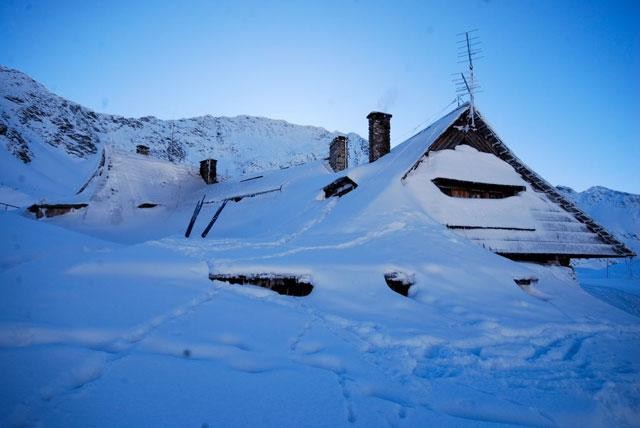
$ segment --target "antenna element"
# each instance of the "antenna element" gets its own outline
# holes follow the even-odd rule
[[[483,58],[478,55],[482,54],[481,43],[477,34],[477,29],[458,34],[457,46],[459,63],[467,63],[468,67],[467,73],[455,73],[453,81],[456,86],[456,92],[459,98],[468,95],[470,104],[470,125],[471,129],[475,129],[475,94],[479,93],[480,86],[475,78],[474,71],[474,61]]]

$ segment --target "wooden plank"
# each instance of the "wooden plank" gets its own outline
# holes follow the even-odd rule
[[[204,204],[212,204],[220,202],[223,202],[227,200],[232,200],[238,202],[244,198],[254,197],[256,196],[279,191],[283,190],[281,185],[280,187],[263,191],[257,192],[238,195],[228,197],[222,200],[206,201],[205,200]]]
[[[534,228],[529,228],[509,227],[487,226],[475,226],[457,225],[453,225],[447,224],[446,227],[450,229],[473,230],[501,230],[518,231],[522,231],[533,232],[537,230]]]
[[[202,207],[206,194],[200,201],[198,201],[195,208],[185,233],[185,238],[189,238],[198,215]]]
[[[217,210],[209,223],[202,233],[200,237],[205,238],[217,220],[220,214],[225,207],[228,202],[228,200],[224,200],[220,207]]]

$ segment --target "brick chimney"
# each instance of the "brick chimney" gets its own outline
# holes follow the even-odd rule
[[[348,138],[345,136],[336,136],[333,140],[330,145],[330,152],[329,161],[330,165],[335,172],[341,171],[348,168]]]
[[[206,183],[209,184],[217,183],[217,169],[216,171],[217,164],[217,160],[213,159],[205,159],[200,162],[200,174]]]
[[[373,162],[390,152],[390,120],[392,116],[391,114],[380,112],[372,112],[366,117],[369,121],[369,163]]]

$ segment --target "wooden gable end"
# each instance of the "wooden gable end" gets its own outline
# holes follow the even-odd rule
[[[491,144],[478,130],[472,130],[468,129],[469,119],[469,110],[465,110],[460,117],[431,144],[423,154],[402,177],[403,180],[422,163],[428,154],[433,151],[452,149],[460,145],[468,145],[481,152],[493,154],[500,157]]]
[[[475,130],[466,129],[470,120],[468,118],[469,112],[468,110],[460,116],[457,121],[445,131],[428,149],[425,155],[432,151],[436,151],[449,149],[453,149],[460,145],[468,145],[476,149],[481,152],[496,154],[489,141],[484,138],[482,134]]]

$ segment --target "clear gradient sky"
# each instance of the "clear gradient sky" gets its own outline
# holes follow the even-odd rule
[[[598,185],[640,194],[640,24],[640,1],[427,1],[132,1],[54,1],[0,0],[0,64],[24,71],[56,93],[97,111],[130,116],[152,115],[165,119],[206,115],[258,115],[367,135],[366,114],[375,109],[392,113],[392,141],[394,145],[409,137],[416,127],[439,113],[455,96],[450,74],[463,70],[456,57],[456,33],[478,27],[486,55],[476,66],[484,92],[477,96],[477,106],[514,152],[553,184],[569,185],[579,190]]]

